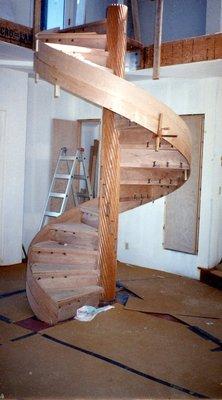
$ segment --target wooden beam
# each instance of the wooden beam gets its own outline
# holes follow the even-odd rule
[[[101,144],[101,162],[100,185],[99,210],[99,256],[100,282],[104,290],[102,303],[111,302],[115,299],[117,258],[116,260],[117,240],[119,205],[120,169],[119,133],[115,126],[115,113],[107,109],[103,109],[102,139]],[[123,5],[113,5],[108,7],[107,16],[107,49],[109,53],[107,66],[113,70],[115,75],[122,77],[124,76],[124,72],[126,45],[126,33],[127,7]]]
[[[14,44],[20,46],[28,48],[32,48],[33,36],[33,29],[29,27],[10,21],[0,18],[0,40]]]
[[[140,42],[141,42],[141,33],[140,24],[139,15],[138,0],[131,0],[132,17],[133,21],[134,37],[134,39]]]
[[[216,33],[218,34],[207,35],[185,39],[169,42],[162,43],[161,48],[161,66],[165,66],[204,61],[222,59],[222,33]],[[153,45],[146,47],[144,47],[141,68],[152,68],[153,65],[154,47]]]
[[[33,21],[33,49],[35,49],[36,41],[36,34],[40,32],[41,30],[41,12],[42,0],[35,0],[34,3]]]
[[[156,0],[156,12],[155,27],[154,44],[154,48],[153,69],[153,79],[159,79],[160,64],[161,52],[162,31],[163,10],[163,1],[165,0]]]

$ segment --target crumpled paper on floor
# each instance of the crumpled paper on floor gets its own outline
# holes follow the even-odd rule
[[[115,308],[115,307],[110,305],[102,307],[98,307],[98,308],[91,306],[85,305],[77,310],[76,314],[77,315],[73,318],[79,321],[85,321],[85,322],[93,320],[96,316],[98,314],[109,310]]]

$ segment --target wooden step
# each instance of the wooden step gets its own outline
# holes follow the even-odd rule
[[[99,222],[98,217],[98,215],[93,214],[90,212],[83,212],[82,217],[82,222],[87,225],[98,229]]]
[[[88,274],[81,274],[73,276],[74,275],[68,275],[68,274],[61,277],[55,277],[53,274],[51,277],[45,278],[37,278],[38,283],[40,286],[42,288],[48,292],[50,290],[62,291],[67,290],[73,290],[98,284],[98,275],[94,274],[89,271]]]
[[[98,250],[98,233],[96,228],[90,226],[83,223],[62,223],[60,224],[53,224],[49,232],[49,239],[61,243],[73,244],[79,247],[87,247],[91,249]]]
[[[99,34],[89,33],[85,34],[79,33],[46,33],[41,35],[40,40],[47,43],[57,43],[61,44],[78,46],[96,49],[101,49],[105,50],[107,41],[106,34]]]
[[[39,278],[58,277],[69,277],[83,275],[91,274],[94,276],[98,277],[99,273],[99,270],[89,269],[87,265],[81,265],[81,269],[78,266],[62,264],[55,265],[57,264],[47,264],[35,263],[35,264],[30,265],[32,273],[33,277],[37,280],[39,280]]]
[[[168,185],[172,185],[170,184],[177,185],[182,183],[180,182],[184,182],[184,171],[178,170],[167,170],[151,168],[126,168],[122,167],[120,170],[120,180],[121,184],[125,184],[128,182],[133,185],[136,184],[149,184],[153,185],[157,184]]]
[[[144,128],[136,126],[137,127],[133,127],[122,130],[120,130],[120,147],[123,148],[140,148],[142,145],[144,148],[155,149],[156,145],[156,140],[154,134],[150,131]],[[162,139],[160,143],[160,149],[173,149],[173,146],[170,144],[164,139]]]
[[[148,149],[137,149],[125,148],[120,150],[120,166],[127,168],[131,167],[138,168],[154,168],[159,169],[157,168],[182,170],[186,169],[189,170],[189,166],[185,158],[178,151],[173,149],[169,150],[162,150],[156,151],[152,149],[146,148]]]
[[[49,292],[49,294],[55,304],[57,304],[58,309],[57,318],[57,322],[62,321],[74,317],[78,308],[82,307],[83,305],[98,306],[100,297],[100,294],[104,291],[101,287],[97,285],[92,285],[94,286],[90,286],[78,289],[72,290],[57,291]]]
[[[73,56],[80,56],[80,55],[85,59],[104,66],[107,64],[108,52],[102,49],[95,49],[84,47],[71,45],[67,45],[54,43],[47,44],[51,47],[63,52],[66,54]]]
[[[97,198],[90,200],[83,203],[79,206],[79,207],[82,212],[86,212],[91,214],[92,215],[98,216],[98,198]]]
[[[98,228],[98,216],[99,212],[98,207],[98,198],[95,199],[91,200],[90,200],[80,205],[80,209],[82,212],[82,221],[83,223],[95,228]]]
[[[29,262],[34,263],[53,264],[51,263],[60,264],[68,264],[77,266],[81,267],[82,265],[86,266],[87,265],[89,269],[96,269],[97,265],[98,252],[94,250],[85,248],[79,248],[71,244],[63,245],[56,242],[51,241],[35,243],[31,248],[29,254]]]

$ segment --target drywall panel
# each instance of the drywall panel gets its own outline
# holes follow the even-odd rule
[[[204,116],[200,115],[181,116],[189,127],[191,134],[192,151],[191,162],[191,174],[187,182],[178,190],[177,190],[166,197],[164,233],[164,248],[166,249],[180,251],[192,254],[197,254],[198,250],[199,224],[200,197],[201,181],[202,149],[204,122]]]
[[[120,215],[118,250],[118,260],[125,262],[146,267],[150,267],[196,278],[200,276],[198,266],[209,267],[218,263],[222,256],[222,224],[221,201],[222,174],[221,161],[222,137],[221,133],[222,117],[222,78],[190,79],[163,78],[156,82],[148,79],[134,82],[138,85],[148,91],[171,107],[177,114],[205,114],[202,181],[198,255],[186,254],[186,253],[170,251],[163,248],[164,204],[164,198],[129,211]],[[124,247],[128,242],[128,250]]]
[[[21,261],[22,249],[22,233],[23,211],[24,181],[25,150],[26,132],[27,102],[27,87],[28,77],[26,73],[4,69],[0,69],[0,109],[5,110],[4,117],[2,113],[1,120],[5,119],[1,124],[1,161],[4,165],[0,172],[1,178],[1,236],[0,240],[1,244],[1,257],[0,264],[5,265],[18,263]]]

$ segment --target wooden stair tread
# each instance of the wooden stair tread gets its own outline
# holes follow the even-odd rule
[[[51,230],[57,230],[61,231],[75,233],[73,232],[83,233],[87,233],[95,235],[98,235],[98,232],[96,228],[89,226],[83,223],[61,223],[57,224],[53,224],[50,229]]]
[[[98,208],[98,198],[90,200],[86,202],[85,202],[79,206],[81,211],[84,212],[97,216],[98,216],[99,211]]]
[[[65,244],[67,245],[60,244],[54,241],[44,241],[46,242],[41,242],[37,243],[32,246],[32,251],[36,252],[40,251],[57,253],[72,253],[77,254],[77,253],[82,254],[86,254],[96,255],[98,250],[94,250],[90,248],[84,247],[79,247],[72,244]]]
[[[33,276],[37,275],[40,276],[46,276],[55,274],[56,275],[64,274],[68,276],[72,274],[78,275],[82,274],[84,275],[91,274],[98,275],[98,270],[90,270],[87,265],[83,268],[82,264],[81,267],[77,268],[75,266],[68,264],[61,264],[55,265],[57,264],[51,264],[35,263],[31,265],[31,268]]]
[[[178,182],[175,181],[170,183],[171,182],[162,182],[151,180],[153,181],[148,182],[148,180],[124,180],[120,180],[120,184],[122,185],[135,186],[140,186],[145,185],[150,186],[154,185],[161,186],[178,186]]]
[[[51,289],[52,290],[47,290],[48,295],[58,304],[61,305],[65,303],[71,302],[81,297],[96,293],[100,294],[103,290],[100,286],[96,285],[92,285],[94,286],[89,286],[78,288],[77,289],[60,291]]]

